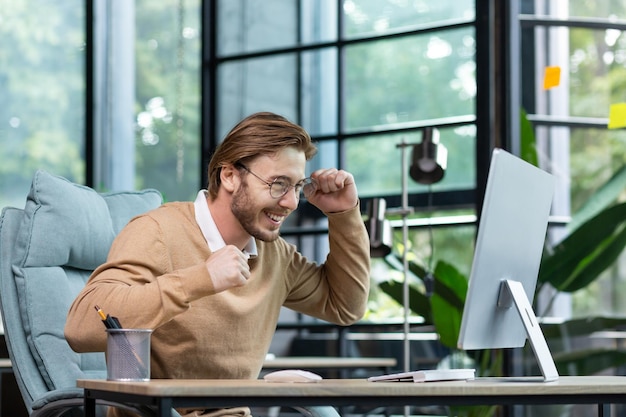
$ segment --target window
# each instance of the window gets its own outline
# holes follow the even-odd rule
[[[95,184],[106,189],[130,189],[155,188],[162,192],[166,201],[192,200],[201,187],[200,148],[200,87],[199,56],[201,37],[199,0],[171,0],[156,2],[137,0],[133,2],[121,1],[96,2],[95,19],[97,29],[95,39],[96,74],[95,173]],[[128,34],[132,34],[135,42],[129,42]]]
[[[0,109],[0,136],[2,143],[0,147],[0,207],[9,206],[23,207],[34,173],[38,169],[44,169],[78,182],[85,182],[84,112],[85,106],[84,64],[85,60],[85,11],[82,0],[70,0],[60,3],[26,0],[4,4],[0,12],[0,95],[2,102]]]
[[[134,1],[118,0],[114,1],[70,0],[60,3],[25,0],[4,5],[0,13],[0,94],[3,98],[0,114],[0,157],[3,162],[0,171],[0,206],[22,207],[35,170],[42,169],[76,182],[91,185],[102,191],[151,187],[160,190],[168,200],[193,198],[200,186],[200,78],[199,74],[200,28],[200,0]]]
[[[325,1],[268,1],[260,5],[253,1],[212,1],[204,19],[209,35],[204,49],[205,91],[215,100],[204,111],[204,135],[214,147],[236,121],[257,110],[276,111],[303,125],[319,143],[320,152],[309,168],[336,165],[355,174],[364,206],[373,197],[386,197],[389,207],[400,206],[401,179],[399,142],[419,142],[423,126],[437,126],[450,155],[444,180],[429,188],[409,180],[409,205],[416,209],[411,218],[410,250],[416,261],[426,265],[441,259],[452,263],[464,273],[469,273],[475,224],[467,220],[476,214],[488,167],[487,151],[495,144],[519,153],[518,109],[527,110],[537,139],[541,167],[558,175],[559,185],[549,234],[553,242],[564,236],[568,217],[576,214],[592,193],[622,168],[626,150],[622,130],[606,130],[609,105],[624,100],[620,82],[623,71],[623,7],[621,2],[607,0],[594,3],[522,0],[510,4],[519,14],[521,48],[506,42],[516,42],[515,31],[506,34],[497,20],[508,16],[508,5],[487,6],[473,1],[409,2],[363,0]],[[602,303],[600,293],[619,294],[623,274],[623,260],[587,291],[556,304],[559,315],[580,314],[600,308],[621,313],[626,309],[619,295],[611,296],[611,303]],[[287,230],[296,240],[319,220],[304,202],[299,218]],[[543,70],[553,64],[562,68],[560,88],[542,90]],[[422,227],[424,217],[457,219],[431,233]],[[484,96],[496,94],[496,100],[479,102],[480,90]],[[492,74],[507,74],[506,84]],[[488,40],[484,30],[492,23]],[[502,66],[504,62],[513,63],[509,69]],[[494,108],[483,109],[486,102]]]
[[[626,10],[623,2],[614,1],[584,2],[570,1],[536,2],[528,0],[520,2],[520,20],[522,39],[521,64],[522,106],[527,110],[535,128],[537,143],[543,166],[555,174],[559,184],[553,208],[554,215],[561,218],[576,217],[591,197],[613,176],[624,169],[626,158],[626,134],[623,129],[607,129],[611,105],[624,102],[624,55],[626,22],[620,19]],[[625,256],[623,252],[617,263],[606,270],[600,278],[585,288],[570,295],[563,295],[552,314],[563,316],[582,316],[606,314],[625,314],[626,305],[623,301]],[[560,83],[553,88],[543,89],[546,67],[560,68]],[[551,228],[550,238],[554,244],[570,232],[566,228],[556,225]],[[624,191],[615,195],[617,201],[624,201]]]
[[[397,145],[402,142],[419,143],[424,126],[438,126],[442,141],[449,151],[448,169],[443,180],[430,188],[411,181],[409,187],[411,205],[418,208],[410,219],[415,226],[425,217],[452,217],[452,226],[438,228],[430,233],[424,228],[415,227],[411,234],[410,248],[417,262],[426,263],[433,256],[455,263],[467,274],[471,263],[475,226],[470,219],[475,218],[476,164],[476,61],[475,6],[473,1],[407,2],[372,0],[269,0],[261,3],[251,0],[206,2],[203,76],[205,80],[204,136],[209,139],[209,148],[216,146],[235,123],[254,111],[273,111],[303,125],[318,143],[319,152],[307,169],[311,171],[322,166],[336,166],[349,171],[355,176],[364,208],[372,197],[385,197],[390,208],[401,205],[401,152]],[[297,219],[293,218],[282,234],[295,241],[307,255],[323,260],[325,255],[324,219],[304,201]],[[379,279],[388,279],[391,273],[380,263]],[[396,238],[401,241],[399,228]]]

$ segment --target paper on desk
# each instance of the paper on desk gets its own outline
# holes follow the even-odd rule
[[[429,382],[440,381],[465,380],[474,379],[475,375],[475,369],[435,369],[433,370],[420,370],[382,375],[378,376],[369,377],[367,381],[374,382]]]

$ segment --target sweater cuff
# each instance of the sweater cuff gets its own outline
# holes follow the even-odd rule
[[[326,213],[330,224],[339,225],[342,227],[350,227],[350,225],[355,226],[353,225],[359,224],[364,227],[364,223],[363,218],[360,211],[360,199],[356,205],[356,206],[346,211],[330,213]]]
[[[179,279],[183,290],[186,296],[186,301],[189,302],[199,299],[208,295],[214,294],[214,286],[211,277],[206,268],[205,263],[200,263],[202,264],[192,266],[181,271]]]

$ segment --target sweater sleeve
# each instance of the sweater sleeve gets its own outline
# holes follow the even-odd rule
[[[317,265],[308,261],[297,252],[294,251],[290,274],[297,277],[284,305],[302,313],[341,325],[349,325],[361,319],[366,310],[370,284],[370,267],[369,240],[365,226],[360,214],[359,206],[345,212],[328,214],[329,228],[329,252],[323,265]]]
[[[103,325],[93,307],[98,305],[107,313],[118,318],[125,328],[157,328],[188,309],[191,300],[213,293],[212,284],[204,263],[209,254],[207,245],[197,238],[200,234],[191,227],[181,226],[177,232],[178,238],[172,242],[171,234],[151,215],[145,215],[134,219],[122,230],[113,243],[106,263],[97,268],[70,308],[65,327],[65,335],[71,347],[77,351],[103,351],[106,345],[106,335]],[[192,241],[186,248],[177,247],[175,252],[169,248],[185,241]],[[189,258],[182,262],[176,256]],[[178,270],[175,265],[186,265]]]

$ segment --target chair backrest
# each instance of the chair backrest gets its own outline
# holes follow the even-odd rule
[[[72,302],[84,285],[93,270],[105,261],[113,239],[132,217],[157,207],[162,203],[161,194],[155,190],[128,192],[98,193],[94,190],[40,170],[36,172],[24,209],[8,207],[3,209],[0,219],[0,304],[7,346],[19,387],[29,413],[51,397],[50,392],[75,388],[78,378],[106,378],[106,365],[103,353],[75,353],[64,339],[64,327],[67,313]]]

